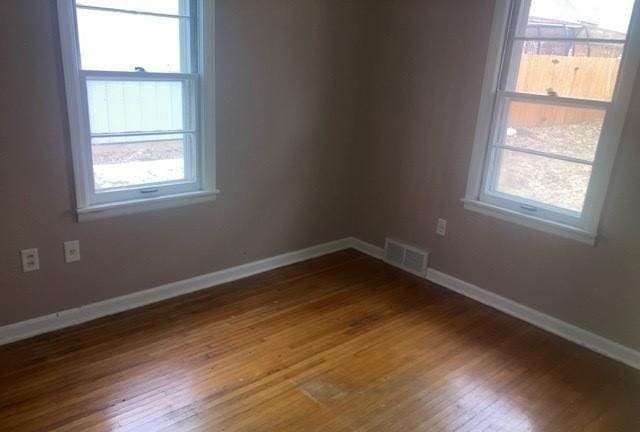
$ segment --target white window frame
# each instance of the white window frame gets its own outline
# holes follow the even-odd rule
[[[57,0],[58,17],[63,69],[64,73],[76,199],[76,212],[79,221],[212,201],[219,192],[216,188],[215,171],[215,101],[214,0],[197,0],[193,2],[197,8],[196,16],[193,20],[191,28],[196,27],[197,35],[190,40],[197,42],[197,71],[192,73],[167,73],[135,72],[85,71],[81,69],[77,29],[75,0]],[[185,154],[185,158],[194,157],[193,172],[185,181],[153,184],[100,193],[94,192],[86,83],[86,79],[116,79],[139,80],[143,79],[166,80],[183,80],[193,87],[191,98],[195,126],[191,131],[197,142],[193,154]],[[146,134],[132,133],[137,136]],[[147,15],[163,15],[151,13]]]
[[[518,7],[528,0],[496,0],[479,110],[476,123],[476,130],[466,191],[463,201],[466,209],[592,245],[596,243],[598,228],[619,144],[621,138],[632,91],[640,62],[640,0],[635,2],[616,88],[611,102],[587,101],[555,96],[526,94],[525,99],[519,93],[500,90],[502,75],[507,68],[510,57],[508,44],[510,32],[517,17]],[[500,104],[509,98],[578,107],[605,108],[606,113],[583,210],[580,215],[560,211],[536,202],[488,191],[492,147],[500,122],[496,118],[503,110]]]

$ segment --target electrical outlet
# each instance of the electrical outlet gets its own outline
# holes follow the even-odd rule
[[[30,272],[39,270],[40,268],[38,249],[37,248],[27,249],[19,251],[21,255],[22,269],[23,272]]]
[[[64,242],[64,248],[65,262],[70,263],[80,261],[80,248],[79,241],[77,240],[75,241],[70,241]]]
[[[438,219],[437,228],[436,233],[441,236],[446,236],[447,226],[447,221],[443,219]]]

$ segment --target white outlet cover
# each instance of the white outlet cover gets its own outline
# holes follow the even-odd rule
[[[438,219],[438,221],[436,233],[441,236],[445,236],[446,235],[447,227],[447,221],[443,219]]]
[[[73,241],[68,241],[64,243],[64,248],[65,262],[70,263],[80,261],[81,256],[80,255],[80,245],[78,240]]]
[[[22,269],[23,272],[30,272],[39,270],[40,268],[38,249],[36,248],[20,250]]]

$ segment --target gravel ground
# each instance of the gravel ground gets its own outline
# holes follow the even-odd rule
[[[507,193],[578,212],[582,209],[591,171],[591,167],[587,165],[568,163],[561,161],[529,155],[524,153],[505,151],[503,155],[503,166],[508,166],[508,169],[503,169],[498,180],[498,190]]]
[[[113,163],[98,165],[94,165],[94,181],[97,189],[100,190],[111,188],[134,186],[169,181],[176,181],[184,179],[184,163],[183,159],[165,159],[161,160],[134,161],[123,163]]]
[[[183,146],[182,141],[158,141],[135,143],[108,144],[94,145],[92,149],[93,160],[95,165],[114,164],[136,161],[150,161],[155,160],[178,159],[183,157]]]
[[[525,148],[553,153],[580,159],[592,161],[594,157],[600,135],[601,123],[578,123],[572,124],[523,128],[516,128],[517,135],[507,137],[507,144],[516,147]]]
[[[97,189],[101,190],[109,188],[124,187],[159,182],[180,180],[184,178],[183,146],[182,141],[155,141],[151,142],[94,145],[92,151],[94,166],[94,181]]]

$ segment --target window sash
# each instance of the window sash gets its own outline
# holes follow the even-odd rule
[[[615,91],[601,131],[601,141],[594,159],[591,178],[581,220],[570,218],[567,224],[548,218],[542,205],[538,214],[533,215],[520,208],[515,207],[517,202],[510,199],[502,201],[493,201],[484,191],[487,169],[487,163],[491,158],[495,117],[500,114],[496,107],[502,100],[498,97],[504,77],[505,63],[511,59],[507,35],[513,36],[516,22],[519,17],[516,13],[520,5],[529,0],[496,0],[486,59],[479,106],[466,190],[463,200],[465,209],[513,223],[592,245],[596,242],[598,228],[622,133],[630,103],[631,92],[634,86],[640,62],[640,1],[635,2],[627,37],[626,47],[622,55],[616,93]],[[555,216],[560,213],[552,212]]]
[[[577,98],[557,96],[552,96],[540,94],[516,92],[512,91],[498,90],[496,93],[496,99],[503,98],[510,99],[516,101],[540,103],[544,104],[571,107],[580,108],[591,108],[604,110],[608,110],[612,105],[612,101],[606,101],[590,99]]]
[[[90,138],[109,138],[130,137],[153,136],[169,135],[188,134],[195,134],[197,130],[187,129],[177,129],[175,130],[165,130],[143,131],[122,132],[114,133],[92,133]]]
[[[197,14],[193,13],[196,2],[189,0],[183,0],[188,2],[192,11],[191,15],[173,15],[150,12],[78,5],[73,0],[74,14],[73,31],[76,35],[75,44],[77,63],[77,74],[82,112],[82,145],[84,149],[81,156],[82,160],[85,191],[89,206],[192,192],[202,190],[202,166],[200,162],[203,158],[202,139],[199,122],[201,116],[200,85],[200,78],[198,61]],[[80,58],[80,41],[77,21],[75,17],[75,8],[97,10],[127,14],[177,18],[190,24],[181,27],[181,61],[183,70],[190,70],[193,72],[152,72],[97,70],[82,69]],[[165,81],[180,81],[187,82],[188,94],[183,94],[183,104],[190,100],[191,106],[183,106],[183,115],[191,117],[183,121],[183,129],[151,131],[129,131],[105,134],[91,132],[90,128],[87,84],[89,80],[132,81],[150,82]],[[180,135],[192,137],[189,141],[183,139],[184,157],[184,180],[149,183],[112,189],[98,190],[95,184],[95,169],[92,152],[92,138],[127,136],[135,137],[164,134]]]
[[[506,136],[507,120],[509,101],[519,101],[580,108],[598,108],[605,111],[605,125],[611,103],[607,102],[518,93],[498,91],[494,107],[494,111],[483,169],[482,184],[479,196],[480,201],[539,218],[571,226],[583,226],[590,216],[588,211],[591,187],[593,180],[593,170],[590,177],[582,212],[580,213],[523,197],[509,194],[498,191],[496,187],[499,170],[499,152],[507,146],[501,141],[501,137]],[[537,156],[594,166],[595,162],[585,161],[566,157],[553,153],[537,151]],[[595,157],[596,161],[601,148],[604,126],[600,135]],[[524,153],[534,153],[533,151],[517,148],[507,149]]]
[[[180,180],[156,182],[149,182],[142,185],[118,187],[111,188],[98,191],[94,190],[91,196],[92,200],[92,205],[97,205],[125,201],[131,201],[156,197],[186,193],[201,190],[200,184],[198,180],[199,175],[194,178],[195,173],[188,171],[198,169],[194,147],[188,144],[189,139],[187,137],[191,134],[184,134],[184,179]],[[93,184],[93,170],[92,168],[91,178]]]
[[[132,71],[114,71],[82,70],[78,36],[76,0],[56,0],[67,106],[71,150],[78,221],[88,220],[214,200],[217,193],[215,173],[216,158],[215,151],[215,50],[212,43],[214,32],[215,19],[214,0],[180,0],[180,14],[190,17],[181,19],[186,24],[182,27],[181,40],[189,40],[189,52],[183,51],[181,61],[189,60],[189,68],[182,67],[177,78],[186,79],[185,72],[198,83],[192,88],[195,95],[192,100],[197,103],[197,110],[193,111],[194,126],[179,125],[197,142],[197,153],[193,151],[193,165],[197,171],[197,181],[189,183],[182,182],[162,185],[155,191],[156,185],[150,185],[145,194],[138,192],[144,188],[116,193],[93,194],[93,176],[91,160],[91,137],[88,131],[87,92],[86,80],[81,76],[93,73],[126,77],[129,73],[140,79],[139,73]],[[145,75],[155,81],[165,76],[171,80],[177,75],[159,75],[151,71]],[[159,132],[177,132],[173,131],[154,131],[154,136]]]
[[[531,0],[516,1],[512,0],[506,0],[509,5],[509,15],[506,30],[502,35],[503,41],[503,50],[498,71],[498,92],[509,92],[509,88],[517,89],[515,83],[518,78],[518,74],[512,72],[518,69],[524,43],[528,41],[547,42],[567,42],[600,44],[623,45],[622,60],[626,57],[627,44],[634,22],[638,1],[636,1],[625,39],[585,38],[557,37],[532,37],[524,36],[528,25],[530,4]],[[616,99],[616,95],[619,90],[623,66],[621,61],[621,66],[618,71],[615,88],[609,103]],[[566,98],[550,96],[557,99],[575,100],[577,102],[585,102],[593,99]],[[512,93],[521,95],[530,94],[535,95],[534,93],[517,93],[514,89]],[[549,95],[537,95],[547,97]]]
[[[84,164],[87,174],[88,195],[91,204],[102,204],[198,191],[203,187],[201,181],[202,175],[201,166],[199,162],[202,158],[203,152],[201,144],[202,138],[199,125],[200,111],[200,79],[199,74],[172,73],[121,72],[112,71],[81,71],[80,80],[83,102],[83,115],[84,137],[83,142],[87,148],[84,154]],[[92,133],[90,129],[87,83],[89,79],[121,81],[138,81],[155,82],[164,80],[169,81],[181,80],[189,82],[189,94],[183,94],[183,103],[189,99],[192,106],[183,106],[183,115],[190,113],[191,118],[183,122],[183,126],[193,125],[193,128],[187,128],[172,130],[136,131],[129,131],[118,133]],[[92,138],[114,137],[164,135],[184,134],[193,137],[190,143],[184,142],[184,180],[149,183],[105,190],[97,190],[95,183],[95,167],[92,154]]]
[[[498,91],[496,97],[496,101],[493,118],[491,125],[491,134],[488,143],[488,147],[510,147],[511,150],[538,154],[549,158],[584,164],[593,165],[593,161],[584,160],[551,152],[547,152],[540,150],[528,150],[521,148],[509,146],[502,142],[500,137],[506,136],[505,131],[507,124],[508,108],[510,102],[520,102],[554,106],[559,106],[571,108],[580,108],[603,110],[606,124],[606,118],[613,103],[608,102],[583,99],[579,99],[550,96],[536,95],[512,92]]]
[[[604,201],[603,197],[596,196],[594,183],[602,181],[601,173],[603,153],[611,151],[603,141],[610,137],[612,127],[610,118],[618,99],[626,62],[629,36],[623,40],[606,40],[583,38],[545,38],[517,36],[519,29],[526,25],[528,16],[522,13],[523,4],[519,2],[507,2],[511,4],[509,25],[501,36],[503,48],[496,74],[497,87],[494,94],[493,107],[484,154],[477,198],[481,202],[534,218],[591,231],[595,230],[593,221],[600,217],[593,214],[597,201]],[[584,163],[593,167],[591,173],[582,212],[580,213],[522,197],[497,191],[495,187],[499,168],[499,153],[504,149],[528,153],[519,148],[509,149],[498,139],[506,134],[508,101],[530,102],[579,108],[593,108],[605,111],[605,118],[595,156],[594,162],[576,160],[567,162]],[[528,40],[545,41],[574,41],[578,43],[593,43],[622,44],[624,48],[614,92],[610,101],[518,92],[508,90],[510,80],[517,80],[517,73],[510,72],[519,65],[522,48],[517,46]],[[539,152],[538,156],[553,159],[566,159],[554,154]],[[638,6],[636,2],[629,32],[633,29]]]
[[[199,80],[199,73],[158,72],[116,71],[92,70],[80,70],[78,75],[82,78],[89,79],[110,79],[126,81],[131,80],[137,80],[158,81],[165,80],[169,81],[192,80]]]
[[[497,176],[499,172],[500,151],[503,150],[499,147],[491,147],[487,153],[487,163],[491,168],[486,174],[484,186],[479,197],[480,201],[488,203],[492,205],[545,220],[570,226],[579,226],[584,219],[584,212],[578,213],[572,210],[559,207],[553,205],[500,191],[494,186],[497,182]]]
[[[115,136],[130,134],[138,136],[143,135],[154,135],[174,133],[198,133],[199,125],[200,112],[199,108],[201,104],[200,97],[200,75],[191,73],[158,73],[136,72],[92,71],[80,71],[80,83],[82,87],[87,115],[86,122],[86,126],[90,137]],[[182,109],[183,115],[183,128],[179,129],[165,129],[145,131],[143,130],[136,130],[108,133],[93,133],[90,129],[87,86],[89,80],[98,81],[127,82],[161,82],[163,81],[188,83],[183,88],[183,105]]]
[[[82,59],[80,46],[81,42],[80,34],[77,15],[77,10],[81,10],[126,15],[134,17],[145,17],[163,19],[176,19],[179,25],[180,48],[180,71],[176,73],[198,72],[199,68],[199,30],[198,26],[199,22],[198,16],[198,0],[180,0],[180,7],[190,13],[188,14],[169,14],[95,6],[85,6],[76,4],[76,0],[58,0],[61,1],[71,1],[73,4],[73,27],[75,35],[75,42],[78,60],[78,67],[80,71],[87,70],[82,68]]]

